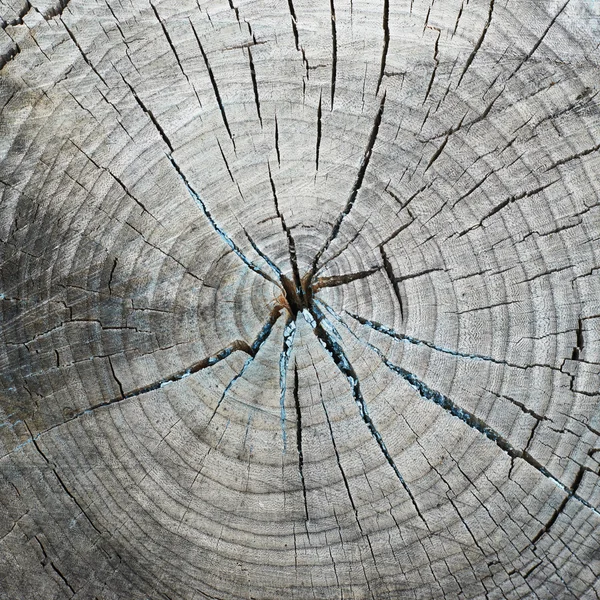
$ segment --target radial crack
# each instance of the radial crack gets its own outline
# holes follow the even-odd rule
[[[466,62],[457,84],[457,88],[458,88],[474,59],[476,55],[483,43],[492,19],[494,7],[494,0],[490,0],[488,15],[487,19],[481,34],[472,52]]]
[[[237,380],[241,378],[249,367],[253,362],[261,348],[267,341],[274,326],[281,314],[281,307],[276,306],[271,312],[267,321],[262,328],[250,347],[249,358],[246,360],[239,373],[233,377],[225,388],[212,414],[207,423],[207,428],[212,421],[226,396]]]
[[[195,37],[203,58],[209,77],[217,103],[221,113],[222,119],[235,151],[236,148],[235,141],[230,128],[225,110],[218,87],[213,71],[210,65],[209,61],[193,23],[188,17],[191,26]]]
[[[295,241],[291,231],[286,224],[285,218],[281,212],[279,206],[278,198],[274,181],[272,175],[270,164],[268,164],[268,169],[269,177],[276,214],[280,220],[282,227],[287,239],[288,247],[294,282],[298,295],[302,296],[301,278],[299,272],[296,248]]]
[[[404,320],[404,313],[402,297],[400,291],[397,279],[393,271],[393,267],[390,262],[386,253],[383,244],[379,248],[385,272],[391,284],[400,309],[400,316],[401,320]]]
[[[329,355],[338,369],[348,380],[354,400],[358,407],[360,416],[368,428],[372,436],[377,443],[383,455],[408,495],[418,515],[429,530],[428,524],[420,510],[415,498],[399,470],[382,437],[369,414],[367,405],[362,393],[358,376],[340,344],[334,337],[339,337],[332,326],[328,322],[324,315],[314,302],[310,310],[304,310],[303,315],[311,326],[318,340]]]
[[[282,273],[278,266],[263,252],[255,242],[247,230],[242,225],[242,229],[252,247],[257,253],[268,265],[271,269],[275,272],[280,280],[282,276]]]
[[[292,351],[294,338],[296,331],[296,321],[291,317],[287,322],[284,330],[283,339],[283,348],[280,354],[279,366],[280,398],[280,408],[281,418],[280,416],[283,444],[283,450],[285,453],[287,446],[287,436],[285,427],[286,423],[286,416],[285,399],[287,384],[287,375],[289,360]]]
[[[243,340],[235,340],[233,343],[220,350],[215,354],[204,358],[192,364],[186,368],[149,384],[129,391],[125,393],[122,392],[119,396],[112,399],[95,404],[86,409],[75,414],[60,424],[48,429],[44,433],[59,426],[74,420],[84,415],[104,407],[163,388],[171,384],[184,379],[204,369],[212,366],[225,359],[235,352],[242,351],[253,357],[255,352],[254,345],[250,346]],[[110,365],[115,379],[121,390],[123,390],[122,385],[114,373],[111,361]]]
[[[600,517],[600,510],[592,505],[586,500],[577,494],[575,489],[570,488],[555,476],[526,450],[516,448],[498,432],[481,419],[460,406],[443,394],[431,388],[409,371],[397,365],[393,364],[379,348],[357,336],[352,330],[335,311],[321,301],[318,302],[324,305],[329,313],[349,331],[354,338],[377,354],[385,366],[406,381],[424,399],[435,403],[452,416],[457,418],[473,429],[477,431],[493,442],[512,459],[518,458],[523,460],[567,494],[578,501]]]
[[[364,532],[359,517],[358,509],[354,501],[350,488],[348,479],[341,463],[340,455],[334,435],[330,416],[324,401],[322,386],[318,373],[318,371],[313,360],[312,364],[318,384],[320,400],[326,419],[334,451],[336,458],[336,462],[339,470],[352,508],[354,513],[356,522],[360,532],[367,539],[371,552],[374,563],[376,563],[376,561],[368,533]]]
[[[303,467],[304,465],[304,458],[302,442],[302,422],[300,401],[299,394],[299,387],[298,368],[296,362],[294,365],[294,386],[293,390],[296,418],[296,436],[298,456],[298,465],[300,477],[302,485],[306,521],[309,522],[309,517],[306,485]]]
[[[357,280],[364,279],[377,272],[380,271],[381,267],[372,267],[374,268],[354,273],[317,278],[313,286],[313,291],[316,293],[318,289],[329,287],[334,287],[348,283]]]
[[[337,40],[336,17],[334,0],[330,0],[331,29],[332,43],[332,56],[331,79],[331,110],[333,110],[335,95],[337,68]]]
[[[177,172],[180,178],[183,182],[189,194],[196,202],[199,206],[215,232],[219,235],[244,264],[252,270],[270,282],[279,287],[279,284],[272,278],[246,257],[236,244],[229,236],[217,223],[212,216],[205,203],[196,191],[192,187],[181,169],[171,154],[167,154],[167,157]]]
[[[384,92],[381,100],[362,159],[359,168],[356,180],[351,190],[350,195],[344,209],[339,215],[334,224],[331,233],[313,259],[312,268],[313,273],[317,271],[319,260],[331,243],[337,236],[343,221],[352,209],[362,185],[366,171],[368,167],[379,130],[384,109],[386,96]]]
[[[389,25],[389,0],[383,0],[383,11],[382,24],[384,35],[383,42],[383,46],[380,67],[380,71],[376,89],[376,94],[378,94],[385,72],[387,56],[390,38]]]
[[[508,366],[522,369],[527,367],[488,356],[472,353],[465,353],[439,346],[431,342],[423,340],[401,333],[397,332],[378,322],[364,318],[351,312],[345,311],[351,317],[363,325],[398,340],[407,342],[413,345],[423,345],[439,352],[457,357],[489,362],[496,364]]]

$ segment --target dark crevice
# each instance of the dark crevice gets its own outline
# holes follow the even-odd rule
[[[507,82],[515,75],[517,74],[522,67],[531,57],[542,43],[545,38],[547,34],[566,7],[569,4],[570,0],[566,0],[566,1],[552,19],[540,37],[534,45],[532,49],[525,57],[517,67],[511,74],[508,78]]]
[[[395,339],[407,342],[414,345],[422,345],[442,353],[457,357],[494,363],[494,364],[503,365],[515,368],[524,369],[528,367],[520,365],[488,356],[472,353],[464,353],[439,346],[431,342],[412,337],[402,333],[397,332],[390,328],[376,321],[366,319],[353,313],[347,312],[347,314],[360,323],[368,327]]]
[[[491,390],[485,390],[498,398],[504,399],[516,406],[523,412],[535,418],[537,422],[532,431],[532,436],[535,429],[538,425],[540,421],[552,421],[552,419],[548,417],[540,415],[531,409],[521,402],[509,396],[495,392]],[[531,442],[531,436],[530,439]]]
[[[302,443],[302,424],[301,409],[299,395],[299,387],[298,368],[295,362],[294,369],[294,385],[293,392],[296,416],[296,437],[298,456],[298,465],[300,477],[302,485],[306,521],[309,522],[309,517],[306,485],[303,468],[304,464],[304,459]]]
[[[175,160],[172,155],[167,155],[167,157],[177,172],[180,178],[183,182],[188,192],[200,207],[203,213],[209,222],[213,229],[240,259],[253,271],[275,285],[279,287],[278,283],[245,256],[235,243],[229,236],[216,222],[212,216],[206,205],[199,195],[191,186],[186,177]]]
[[[319,167],[319,163],[320,149],[322,130],[322,90],[319,97],[319,103],[317,111],[317,129],[316,150],[315,154],[316,158],[316,170],[318,173]]]
[[[112,375],[119,388],[120,392],[120,396],[122,399],[125,395],[124,389],[122,383],[118,377],[117,376],[110,356],[108,356],[108,359],[109,365],[111,369]]]
[[[17,12],[16,18],[5,21],[0,15],[0,28],[5,29],[9,26],[23,25],[24,23],[23,19],[28,13],[32,9],[30,2],[26,0],[21,10]]]
[[[135,91],[133,87],[125,78],[121,73],[122,79],[129,89],[137,103],[144,113],[147,114],[158,133],[171,152],[175,151],[168,137],[150,109],[148,109]]]
[[[365,174],[369,164],[374,146],[376,141],[384,110],[386,95],[384,93],[374,120],[373,126],[359,168],[357,176],[344,209],[339,215],[334,224],[331,232],[323,245],[314,257],[312,264],[312,273],[317,271],[319,260],[331,243],[337,236],[344,219],[351,211],[363,182]]]
[[[70,29],[64,22],[61,17],[60,19],[61,22],[75,46],[76,46],[85,62],[96,75],[104,84],[106,87],[110,87],[99,73],[83,51]]]
[[[54,572],[58,575],[65,585],[71,592],[73,594],[77,593],[75,591],[61,571],[59,570],[53,562],[50,562],[50,565]]]
[[[518,201],[538,194],[559,181],[561,179],[554,180],[537,188],[514,195],[507,198],[492,209],[476,224],[465,230],[461,231],[458,235],[459,238],[465,235],[469,232],[482,226],[484,222],[511,204]]]
[[[219,107],[224,124],[235,151],[235,141],[230,128],[225,110],[217,84],[215,77],[199,37],[192,21],[188,18],[198,45],[202,55],[209,77],[217,103]]]
[[[532,467],[562,490],[598,515],[600,515],[600,511],[562,482],[555,476],[526,450],[521,450],[512,446],[508,440],[481,419],[461,407],[445,395],[429,387],[412,373],[401,367],[390,362],[386,355],[377,347],[357,336],[347,324],[331,308],[321,301],[318,301],[324,305],[330,314],[348,330],[355,339],[370,349],[379,356],[385,366],[406,381],[412,388],[416,390],[420,397],[436,404],[452,416],[457,418],[473,429],[482,434],[494,443],[512,459],[522,459]]]
[[[600,148],[600,144],[599,144],[582,151],[570,156],[560,159],[552,164],[546,168],[546,171],[549,171],[576,159],[582,158],[592,153],[597,152]]]
[[[391,284],[400,309],[400,316],[401,320],[404,320],[404,311],[402,298],[398,282],[393,271],[393,268],[384,249],[383,244],[379,248],[385,272]]]
[[[285,326],[283,337],[283,348],[280,354],[279,366],[280,398],[280,416],[283,445],[283,450],[285,453],[287,446],[286,419],[285,399],[287,384],[287,375],[289,360],[293,347],[293,342],[296,331],[296,325],[295,318],[290,316]]]
[[[233,4],[232,0],[228,0],[228,3],[231,10],[234,11],[235,16],[239,26],[241,30],[241,24],[239,14],[239,9]]]
[[[152,2],[150,2],[150,5],[155,15],[155,16],[161,27],[165,37],[175,57],[182,75],[184,76],[188,83],[190,83],[189,77],[184,70],[179,56],[173,42],[163,21],[159,15],[156,8]]]
[[[441,31],[439,28],[434,28],[437,32],[437,37],[434,46],[434,56],[433,58],[434,62],[434,66],[430,80],[426,92],[425,97],[423,101],[423,106],[428,98],[431,91],[439,64],[439,60],[438,56],[439,50],[439,42]]]
[[[432,156],[426,167],[424,171],[425,174],[434,163],[441,154],[443,151],[448,141],[450,134],[448,134],[435,152]]]
[[[227,159],[225,155],[219,140],[216,137],[217,144],[219,148],[220,152],[230,178],[233,183],[236,183],[231,170]],[[240,194],[243,200],[243,194],[242,196],[241,191],[240,189]]]
[[[277,116],[275,114],[275,130],[274,134],[275,140],[275,146],[278,164],[278,166],[281,166],[281,159],[279,145],[279,132]]]
[[[13,46],[5,53],[0,55],[0,72],[4,66],[18,55],[21,51],[20,46],[15,42]]]
[[[341,475],[348,498],[355,516],[355,519],[361,535],[365,536],[368,542],[373,560],[375,564],[375,558],[369,537],[364,531],[360,522],[358,510],[353,498],[350,488],[348,479],[341,463],[340,455],[334,435],[330,416],[324,401],[322,386],[317,369],[313,361],[313,366],[317,380],[319,391],[320,400],[326,419],[336,459],[337,465]]]
[[[373,268],[355,273],[325,277],[320,277],[316,279],[312,286],[314,292],[316,293],[319,289],[327,287],[334,287],[352,282],[357,280],[364,279],[381,270],[381,267],[373,267]]]
[[[62,573],[56,566],[53,561],[49,557],[44,546],[38,536],[34,536],[34,537],[41,549],[43,558],[40,564],[45,567],[49,565],[58,577],[62,580],[66,587],[70,590],[73,595],[76,593],[68,581]]]
[[[362,225],[361,228],[355,232],[348,242],[346,243],[337,251],[321,264],[315,272],[314,275],[318,274],[321,271],[330,263],[332,262],[347,250],[354,242],[358,237],[362,231]]]
[[[123,392],[123,388],[116,376],[115,379],[118,383],[121,389],[121,393],[118,397],[95,404],[86,409],[75,414],[61,424],[69,422],[103,407],[112,405],[134,397],[140,396],[156,390],[161,389],[171,384],[184,379],[204,369],[212,366],[225,359],[235,352],[240,351],[244,352],[253,357],[255,352],[253,347],[243,340],[235,340],[232,344],[222,349],[215,354],[204,358],[192,364],[186,368],[142,387],[136,388],[127,392]]]
[[[581,317],[578,321],[578,326],[576,330],[576,346],[573,347],[571,359],[574,360],[579,360],[584,346],[583,325]]]
[[[117,183],[120,186],[124,193],[140,207],[144,213],[148,214],[152,219],[159,223],[158,219],[148,211],[144,204],[131,193],[123,181],[116,175],[112,171],[109,167],[103,167],[98,163],[79,146],[69,138],[69,142],[80,152],[97,168],[108,173]]]
[[[416,512],[427,528],[429,527],[417,504],[416,500],[389,452],[384,441],[369,414],[367,405],[362,393],[358,376],[348,359],[342,347],[334,338],[339,337],[315,303],[309,309],[303,313],[307,318],[318,340],[329,355],[338,369],[348,380],[353,398],[358,407],[360,415],[380,449],[384,457],[394,472],[410,499]]]
[[[226,396],[237,380],[241,378],[253,362],[262,347],[268,339],[275,325],[281,314],[281,306],[276,306],[271,312],[267,321],[263,326],[261,330],[249,348],[249,358],[246,360],[239,373],[233,377],[225,388],[213,412],[206,425],[208,427],[212,421]]]
[[[332,59],[331,82],[331,110],[333,111],[334,104],[337,70],[337,36],[336,21],[334,0],[330,0],[331,24],[332,46]]]
[[[297,255],[295,241],[291,231],[287,226],[285,219],[279,208],[278,198],[275,185],[270,167],[268,163],[268,170],[273,199],[277,216],[280,220],[282,227],[287,239],[288,249],[293,276],[294,284],[296,288],[297,294],[301,297],[303,293],[298,265]]]
[[[560,515],[562,513],[571,497],[575,496],[582,481],[584,475],[587,469],[581,466],[570,489],[566,490],[567,494],[542,528],[532,540],[531,544],[535,546],[540,539],[547,533],[548,533]]]
[[[299,37],[297,25],[297,19],[294,6],[292,0],[288,0],[288,7],[290,14],[295,45],[297,51],[300,51],[299,42]]]
[[[62,15],[63,12],[70,2],[70,0],[58,0],[55,4],[47,9],[42,15],[45,20],[48,21],[54,18],[54,17]]]
[[[256,72],[253,59],[251,47],[247,47],[248,56],[249,62],[249,66],[252,82],[255,102],[258,118],[262,129],[263,123],[261,113],[259,96],[257,79],[256,76]]]
[[[461,6],[459,10],[458,14],[453,31],[451,38],[452,36],[453,38],[456,33],[462,14],[464,6],[464,3],[461,3]]]
[[[445,272],[445,269],[437,268],[428,268],[417,272],[395,277],[395,282],[400,283],[412,279],[418,278],[427,275],[434,273],[441,272]]]
[[[26,421],[23,422],[29,434],[31,442],[32,442],[36,450],[53,472],[59,484],[63,490],[79,509],[81,513],[95,531],[101,536],[101,532],[95,524],[91,520],[77,499],[67,487],[57,470],[56,465],[52,464],[42,450],[36,439],[42,434],[33,435]]]
[[[459,87],[465,74],[466,74],[476,55],[483,43],[492,19],[494,7],[494,0],[490,0],[488,15],[487,19],[481,34],[472,52],[466,61],[465,66],[460,76],[459,80],[457,84],[457,88]]]
[[[390,41],[389,22],[389,0],[384,0],[383,5],[383,15],[382,20],[383,34],[383,46],[380,67],[380,71],[376,89],[376,96],[379,92],[380,88],[385,72],[387,56]]]
[[[242,226],[242,230],[243,230],[246,237],[255,251],[268,265],[274,272],[281,281],[282,273],[278,266],[263,252],[253,239],[247,230]]]

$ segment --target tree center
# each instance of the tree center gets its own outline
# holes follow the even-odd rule
[[[301,278],[295,276],[291,279],[282,274],[281,281],[283,287],[284,293],[282,297],[283,303],[295,320],[298,313],[311,308],[313,298],[312,277],[312,273],[309,272]]]

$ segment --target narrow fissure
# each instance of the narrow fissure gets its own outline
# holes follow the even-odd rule
[[[226,129],[235,151],[236,146],[234,137],[233,136],[229,125],[226,113],[221,97],[214,74],[195,28],[193,22],[188,18],[198,45],[204,60],[205,65],[208,73],[216,100],[220,110],[224,125]]]
[[[376,96],[379,92],[380,88],[385,72],[387,56],[390,38],[389,23],[389,0],[384,0],[382,24],[384,34],[383,39],[383,46],[380,67],[380,71],[376,89]]]
[[[348,380],[354,400],[358,407],[360,416],[368,428],[372,436],[377,443],[383,455],[408,495],[419,517],[429,530],[429,526],[418,506],[416,500],[389,452],[383,439],[376,427],[368,412],[368,408],[360,387],[360,381],[354,369],[347,358],[345,353],[340,344],[335,340],[333,335],[324,328],[327,323],[326,318],[314,302],[309,310],[303,312],[303,316],[308,312],[308,321],[320,343],[330,356],[338,369]]]
[[[412,337],[395,331],[376,321],[366,319],[353,313],[346,311],[348,315],[363,325],[398,340],[407,342],[413,345],[422,345],[439,352],[457,357],[481,361],[490,362],[495,364],[513,367],[523,369],[527,367],[495,358],[489,356],[471,353],[465,353],[439,346],[431,342]]]
[[[354,273],[316,278],[312,287],[314,292],[318,292],[318,289],[329,287],[334,287],[346,284],[357,280],[364,279],[380,271],[380,267],[372,267],[374,268]]]
[[[189,194],[196,202],[199,206],[215,232],[220,236],[242,262],[253,271],[278,287],[280,287],[278,283],[245,256],[235,243],[229,236],[216,222],[212,216],[206,205],[199,195],[191,186],[183,172],[175,160],[172,155],[167,155],[167,157],[177,172],[180,178],[183,182]]]
[[[247,47],[249,62],[249,66],[253,88],[257,114],[261,127],[262,129],[263,123],[261,113],[258,86],[255,67],[254,64],[251,47]]]
[[[376,141],[383,114],[386,97],[384,93],[377,111],[365,151],[363,155],[355,182],[351,190],[350,195],[344,209],[338,216],[330,234],[320,249],[315,256],[312,263],[312,273],[317,270],[319,261],[321,257],[326,251],[331,243],[338,235],[341,225],[345,218],[351,211],[363,182],[365,174],[369,164],[374,146]]]
[[[337,37],[336,20],[334,0],[330,0],[331,29],[332,43],[332,56],[331,79],[331,89],[330,108],[333,112],[335,94],[337,71]]]
[[[298,456],[298,465],[302,486],[306,520],[308,523],[309,519],[306,484],[305,480],[303,466],[304,468],[304,459],[302,443],[302,422],[301,409],[299,395],[299,381],[297,364],[295,361],[294,368],[294,383],[293,392],[296,416],[296,437]]]
[[[319,169],[319,163],[320,149],[322,130],[322,90],[319,97],[319,103],[317,111],[317,128],[316,149],[315,156],[316,168],[317,173]]]
[[[250,347],[249,358],[246,360],[239,373],[233,377],[225,388],[213,412],[206,425],[208,427],[217,413],[226,396],[238,379],[240,379],[253,362],[262,347],[268,339],[274,326],[278,320],[281,314],[281,307],[277,306],[271,312],[268,319],[260,331]]]
[[[389,260],[386,252],[382,244],[379,248],[385,272],[392,286],[393,291],[399,306],[400,312],[400,316],[401,320],[404,320],[404,310],[402,298],[398,282],[393,271],[393,268]]]
[[[301,282],[301,278],[299,272],[298,264],[295,241],[291,232],[286,223],[285,218],[281,212],[279,206],[278,198],[270,166],[268,163],[268,170],[273,199],[276,213],[281,222],[282,228],[286,236],[288,245],[288,249],[295,287],[298,294],[302,296],[303,292]]]
[[[317,301],[325,306],[328,312],[349,331],[354,338],[377,354],[387,368],[396,373],[418,392],[419,396],[436,404],[453,416],[459,419],[469,426],[482,434],[494,443],[510,457],[522,459],[562,490],[598,515],[600,516],[600,511],[579,495],[575,491],[563,483],[538,461],[526,450],[520,450],[512,446],[508,440],[481,419],[462,408],[445,395],[429,387],[412,373],[401,367],[390,362],[386,356],[379,348],[357,336],[338,314],[322,301]]]

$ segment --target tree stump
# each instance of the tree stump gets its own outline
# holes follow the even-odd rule
[[[243,1],[1,0],[0,42],[1,335],[0,448],[0,599],[265,599],[598,598],[600,565],[600,281],[599,277],[600,5],[594,0],[500,2],[496,0]]]

